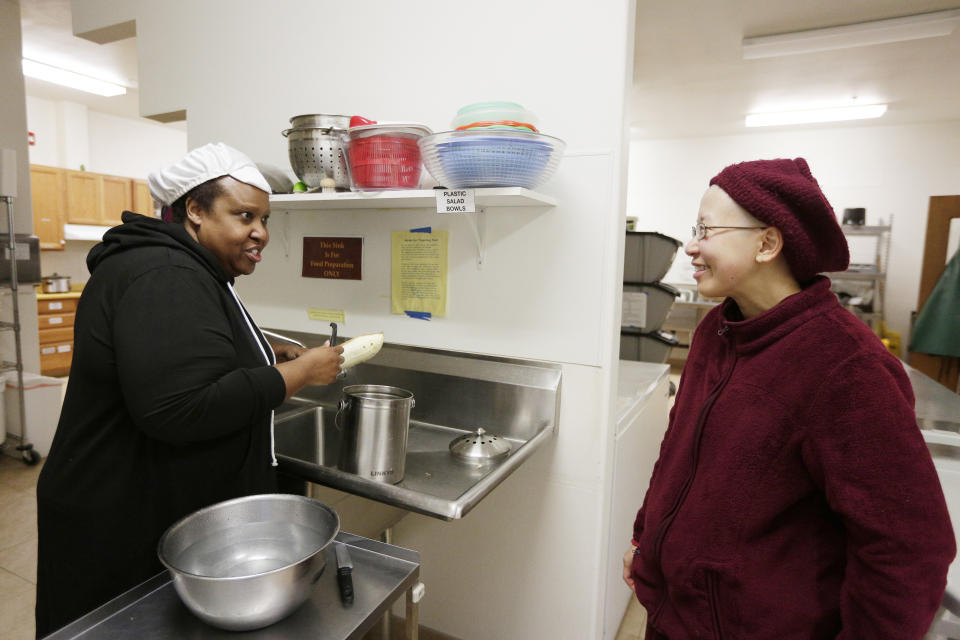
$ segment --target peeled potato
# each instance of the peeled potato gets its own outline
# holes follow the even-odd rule
[[[382,332],[377,333],[361,335],[342,343],[344,363],[340,366],[342,370],[346,370],[352,367],[368,360],[377,354],[382,347],[384,340],[384,336]]]

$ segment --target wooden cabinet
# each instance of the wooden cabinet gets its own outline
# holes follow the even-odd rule
[[[152,217],[154,216],[154,210],[153,199],[150,193],[148,182],[141,180],[133,180],[133,206],[130,210],[139,214]]]
[[[40,239],[40,248],[46,250],[64,250],[64,223],[103,226],[113,226],[121,224],[122,211],[132,211],[149,216],[154,215],[152,198],[146,181],[126,177],[109,175],[37,165],[31,165],[31,178],[34,218],[34,231]]]
[[[130,211],[133,207],[133,179],[101,174],[99,178],[101,196],[100,201],[100,224],[111,226],[122,224],[121,215],[123,211]]]
[[[41,294],[38,298],[38,319],[41,375],[64,376],[69,374],[73,353],[74,321],[78,298],[75,294],[66,296]]]
[[[64,192],[65,186],[63,169],[38,165],[31,165],[30,169],[33,212],[34,233],[38,236],[40,250],[64,250],[65,246],[64,233]]]
[[[83,224],[113,226],[121,223],[121,215],[124,210],[130,210],[133,206],[133,182],[131,178],[67,170],[66,175],[66,222],[74,224]]]
[[[77,171],[65,170],[66,206],[66,223],[97,225],[102,224],[100,200],[99,174]]]

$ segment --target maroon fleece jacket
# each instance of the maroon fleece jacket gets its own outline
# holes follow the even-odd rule
[[[632,572],[637,596],[647,609],[652,629],[672,640],[692,638],[770,640],[914,640],[924,636],[942,598],[948,566],[955,553],[955,541],[939,480],[915,420],[912,388],[900,362],[889,353],[866,325],[839,305],[825,277],[818,277],[811,285],[764,313],[744,321],[730,298],[707,315],[697,329],[648,491],[635,522]]]

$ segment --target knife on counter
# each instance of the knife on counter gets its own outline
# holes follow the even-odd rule
[[[335,551],[337,563],[337,580],[340,592],[342,602],[346,605],[352,604],[354,597],[354,592],[352,576],[353,565],[346,546],[342,543],[335,543]]]

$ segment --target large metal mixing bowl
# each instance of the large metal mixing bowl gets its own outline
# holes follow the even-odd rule
[[[330,507],[307,497],[283,494],[265,494],[238,498],[204,508],[178,521],[165,532],[158,544],[159,560],[170,570],[176,591],[186,606],[196,615],[209,624],[226,630],[247,630],[265,627],[289,615],[309,597],[314,583],[323,571],[326,561],[325,549],[339,532],[339,517]]]

